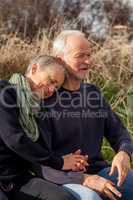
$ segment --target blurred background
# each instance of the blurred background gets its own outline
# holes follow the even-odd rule
[[[8,79],[13,72],[22,72],[23,73],[30,59],[37,54],[41,54],[43,53],[50,54],[50,50],[52,45],[52,41],[61,30],[68,29],[78,29],[84,31],[91,43],[93,51],[92,56],[93,63],[92,65],[86,81],[94,83],[101,89],[114,110],[118,113],[121,118],[133,137],[133,0],[55,0],[0,0],[0,79]],[[107,142],[104,139],[103,150],[104,155],[110,162],[112,158],[113,153]]]

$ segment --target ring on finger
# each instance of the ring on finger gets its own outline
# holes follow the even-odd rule
[[[84,164],[84,160],[80,160],[80,163],[83,164]]]

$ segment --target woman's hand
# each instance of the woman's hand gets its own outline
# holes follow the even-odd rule
[[[90,165],[88,164],[87,160],[88,162],[88,156],[86,155],[81,155],[81,151],[79,150],[78,150],[73,153],[68,154],[64,156],[63,155],[64,163],[63,168],[61,169],[65,170],[80,171],[84,171],[84,172],[86,171],[86,167]]]

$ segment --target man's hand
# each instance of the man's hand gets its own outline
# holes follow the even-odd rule
[[[61,169],[65,170],[80,171],[84,171],[84,172],[86,171],[86,167],[89,166],[88,161],[87,163],[88,157],[88,156],[81,155],[81,150],[78,150],[73,153],[68,154],[64,156],[63,155],[64,163],[63,168]]]
[[[120,187],[123,183],[127,175],[128,171],[130,168],[130,159],[129,155],[125,152],[124,151],[120,151],[120,152],[116,154],[113,160],[111,168],[109,175],[112,176],[115,172],[117,169],[118,173],[118,179],[117,186]]]
[[[85,175],[85,176],[84,180],[83,185],[86,186],[100,194],[102,196],[108,197],[109,199],[113,200],[117,200],[117,197],[121,198],[119,197],[121,197],[121,193],[118,191],[114,185],[115,184],[111,181],[97,175]]]
[[[77,167],[76,171],[82,171],[86,172],[86,167],[89,166],[88,161],[88,155],[82,155],[83,156],[85,157],[81,160],[79,160],[81,161],[76,163],[76,169]],[[81,150],[79,149],[72,154],[77,155],[81,155],[81,154]]]

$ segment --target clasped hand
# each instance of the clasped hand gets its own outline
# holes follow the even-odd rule
[[[64,163],[64,164],[62,169],[65,170],[80,171],[84,171],[84,172],[86,171],[86,167],[88,167],[89,166],[88,161],[88,156],[86,155],[81,155],[81,151],[80,149],[78,150],[73,153],[68,154],[64,156],[63,155]]]

